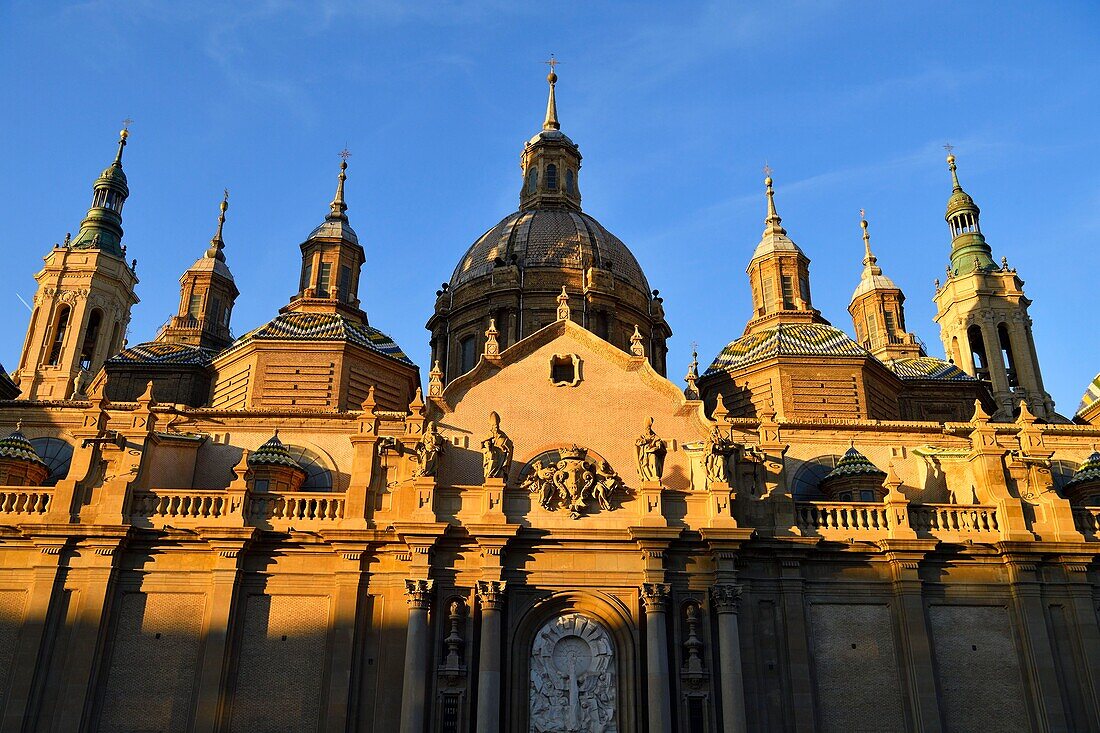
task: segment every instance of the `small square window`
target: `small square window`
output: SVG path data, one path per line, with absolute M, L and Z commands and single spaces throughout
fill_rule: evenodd
M 550 358 L 550 381 L 556 386 L 576 386 L 580 380 L 580 358 L 574 354 L 555 355 Z

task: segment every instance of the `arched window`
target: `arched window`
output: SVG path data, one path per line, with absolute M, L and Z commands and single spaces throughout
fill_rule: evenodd
M 30 440 L 36 452 L 46 465 L 49 473 L 44 483 L 45 486 L 52 486 L 65 477 L 68 473 L 73 453 L 73 446 L 61 438 L 44 437 Z
M 549 190 L 557 190 L 558 186 L 558 176 L 556 164 L 549 164 L 546 168 L 546 188 Z
M 53 333 L 49 362 L 50 365 L 57 365 L 60 361 L 63 345 L 71 313 L 71 308 L 67 305 L 62 305 L 59 309 L 55 322 Z
M 976 376 L 980 379 L 987 381 L 989 380 L 989 366 L 983 338 L 980 326 L 974 325 L 967 329 L 967 334 Z
M 98 309 L 94 309 L 90 314 L 81 350 L 80 359 L 80 365 L 82 369 L 86 370 L 90 369 L 95 358 L 96 348 L 100 330 L 102 318 L 102 311 Z
M 794 473 L 791 483 L 791 491 L 796 501 L 805 501 L 820 500 L 825 497 L 820 488 L 820 483 L 836 466 L 840 456 L 832 455 L 822 455 L 803 462 Z
M 573 171 L 570 168 L 566 173 L 566 190 L 568 194 L 573 194 L 575 190 L 575 176 Z
M 116 322 L 113 329 L 109 349 L 112 356 L 121 350 L 120 334 L 121 328 L 121 322 Z
M 290 455 L 306 473 L 306 477 L 300 487 L 301 491 L 331 491 L 333 487 L 332 475 L 321 456 L 306 448 L 288 444 L 287 449 Z
M 527 188 L 528 192 L 532 192 L 536 189 L 537 183 L 537 170 L 533 168 L 529 170 L 527 177 Z
M 460 341 L 460 362 L 461 372 L 465 373 L 473 369 L 475 362 L 475 355 L 476 341 L 475 336 L 471 335 L 464 338 Z
M 1019 386 L 1008 329 L 1006 324 L 1002 322 L 998 326 L 998 335 L 1002 358 L 1006 372 L 1007 380 L 1010 388 L 1015 388 Z

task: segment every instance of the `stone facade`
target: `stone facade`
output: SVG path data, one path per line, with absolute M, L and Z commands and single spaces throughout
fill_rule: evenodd
M 767 228 L 748 269 L 757 305 L 745 329 L 701 376 L 693 363 L 685 390 L 669 381 L 652 350 L 670 333 L 643 277 L 598 295 L 627 317 L 617 337 L 593 327 L 588 306 L 596 299 L 572 266 L 533 265 L 513 297 L 540 304 L 528 328 L 478 310 L 475 363 L 461 370 L 437 350 L 456 320 L 438 305 L 430 327 L 437 351 L 424 392 L 417 367 L 367 321 L 358 300 L 363 250 L 346 217 L 344 165 L 329 216 L 305 241 L 298 290 L 279 316 L 228 344 L 192 343 L 178 333 L 113 354 L 83 393 L 0 401 L 0 536 L 0 731 L 49 730 L 576 732 L 1100 730 L 1100 579 L 1095 559 L 1100 549 L 1100 426 L 1033 411 L 1032 389 L 1006 408 L 971 363 L 932 358 L 916 342 L 853 341 L 809 305 L 809 260 L 781 227 L 769 178 Z M 553 96 L 543 132 L 525 148 L 522 204 L 579 214 L 579 189 L 545 176 L 551 163 L 576 176 L 580 158 L 560 132 Z M 901 292 L 878 271 L 859 295 L 857 332 L 889 307 L 902 334 Z M 469 303 L 492 303 L 496 270 L 460 284 Z M 185 374 L 208 377 L 210 391 L 177 400 Z M 953 279 L 988 277 L 989 271 L 958 269 Z

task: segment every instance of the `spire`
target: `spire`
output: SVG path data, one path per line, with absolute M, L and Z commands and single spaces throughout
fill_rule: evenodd
M 781 224 L 782 221 L 777 212 L 774 200 L 773 180 L 771 176 L 772 169 L 765 163 L 764 170 L 766 176 L 764 182 L 766 187 L 767 205 L 767 216 L 765 222 L 766 226 L 764 235 L 775 234 L 785 235 L 786 231 Z
M 560 130 L 560 125 L 558 121 L 557 114 L 555 91 L 556 82 L 558 77 L 555 72 L 555 67 L 559 63 L 552 53 L 550 58 L 546 63 L 550 68 L 547 78 L 549 85 L 549 91 L 545 118 L 543 125 L 543 130 Z
M 93 200 L 87 214 L 81 224 L 80 230 L 69 246 L 75 249 L 89 249 L 103 251 L 118 257 L 123 257 L 121 242 L 123 233 L 121 211 L 129 193 L 127 179 L 122 167 L 122 154 L 128 138 L 128 125 L 133 121 L 126 119 L 120 132 L 116 155 L 109 166 L 104 169 L 93 185 Z
M 870 238 L 868 228 L 868 222 L 865 217 L 865 210 L 860 208 L 860 225 L 862 229 L 862 236 L 865 247 L 865 256 L 863 260 L 864 267 L 872 267 L 876 265 L 877 260 L 872 253 L 870 245 Z
M 950 151 L 953 147 L 949 145 L 945 146 L 949 149 L 949 153 L 946 159 L 951 174 L 953 185 L 953 192 L 960 192 L 963 190 L 959 181 L 957 174 L 956 158 Z
M 206 252 L 205 257 L 216 259 L 223 262 L 225 261 L 224 251 L 223 228 L 225 220 L 225 216 L 228 206 L 228 189 L 223 189 L 223 200 L 220 205 L 220 210 L 216 232 L 211 241 L 210 246 Z
M 952 235 L 951 270 L 953 275 L 963 275 L 975 270 L 988 271 L 996 268 L 992 256 L 991 250 L 980 230 L 980 210 L 971 196 L 964 191 L 959 182 L 953 146 L 944 145 L 948 152 L 946 159 L 952 179 L 953 190 L 948 202 L 945 217 Z
M 549 86 L 549 93 L 543 125 L 536 135 L 528 140 L 521 155 L 520 166 L 523 173 L 523 183 L 520 194 L 520 210 L 553 209 L 581 210 L 581 197 L 578 178 L 581 161 L 580 151 L 572 140 L 561 131 L 557 113 L 555 89 L 558 78 L 555 69 L 559 62 L 552 56 L 545 63 L 551 67 L 547 79 Z
M 339 154 L 342 159 L 340 166 L 340 172 L 338 176 L 338 184 L 335 196 L 330 205 L 330 214 L 325 218 L 330 221 L 336 220 L 345 221 L 349 221 L 346 214 L 347 206 L 344 199 L 344 186 L 346 178 L 347 158 L 351 156 L 350 151 L 345 147 Z
M 120 138 L 118 144 L 118 148 L 115 159 L 112 164 L 113 165 L 121 168 L 122 162 L 123 150 L 127 143 L 128 133 L 128 127 L 133 121 L 128 118 L 122 122 L 124 126 L 120 133 L 119 132 Z

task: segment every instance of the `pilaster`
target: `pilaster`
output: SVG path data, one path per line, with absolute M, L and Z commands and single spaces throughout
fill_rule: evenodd
M 644 606 L 646 622 L 646 668 L 647 706 L 649 729 L 652 733 L 672 730 L 671 692 L 669 688 L 670 678 L 666 608 L 670 593 L 670 586 L 665 583 L 647 583 L 642 584 L 641 595 Z
M 942 721 L 938 700 L 931 639 L 924 607 L 923 584 L 920 575 L 920 563 L 927 554 L 935 550 L 939 541 L 893 538 L 877 542 L 888 560 L 892 580 L 892 591 L 896 606 L 895 612 L 899 628 L 903 679 L 905 683 L 913 730 L 932 733 L 942 730 Z
M 239 605 L 238 596 L 243 556 L 255 533 L 253 528 L 241 528 L 237 530 L 219 528 L 201 531 L 213 555 L 210 582 L 210 596 L 202 626 L 202 646 L 199 654 L 197 695 L 193 730 L 197 733 L 218 730 L 225 703 L 224 696 L 232 647 L 232 628 Z
M 8 689 L 4 697 L 3 717 L 0 721 L 0 733 L 21 733 L 24 729 L 24 722 L 34 716 L 33 686 L 42 650 L 42 646 L 56 591 L 62 585 L 66 565 L 63 561 L 67 539 L 60 536 L 32 537 L 33 546 L 25 551 L 35 553 L 31 584 L 28 589 L 22 625 L 13 655 Z

